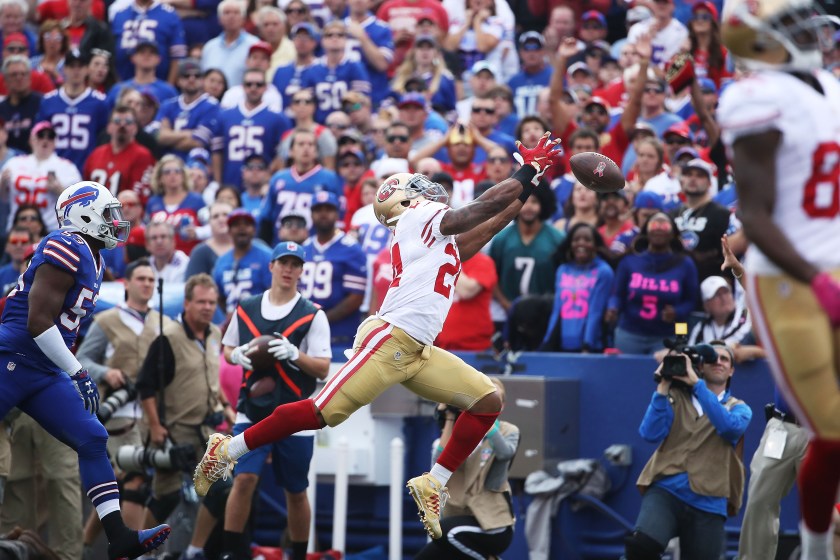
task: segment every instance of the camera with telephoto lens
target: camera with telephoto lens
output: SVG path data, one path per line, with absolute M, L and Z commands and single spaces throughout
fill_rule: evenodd
M 712 363 L 717 361 L 717 352 L 709 344 L 688 345 L 687 323 L 675 323 L 675 338 L 663 340 L 664 346 L 672 351 L 663 360 L 661 369 L 658 374 L 654 374 L 654 379 L 657 383 L 663 379 L 671 379 L 688 375 L 686 362 L 683 356 L 687 356 L 698 377 L 703 378 L 702 365 L 706 363 Z
M 446 420 L 446 413 L 453 413 L 456 421 L 458 417 L 461 414 L 462 410 L 451 405 L 446 405 L 446 409 L 441 409 L 435 406 L 434 414 L 434 418 L 440 430 L 442 431 L 444 427 Z
M 168 439 L 166 445 L 163 449 L 150 447 L 125 445 L 120 447 L 116 455 L 116 463 L 124 472 L 142 472 L 148 469 L 158 469 L 163 470 L 192 472 L 196 463 L 194 446 L 189 444 L 175 445 Z
M 137 393 L 135 386 L 131 381 L 126 380 L 124 385 L 120 388 L 114 391 L 106 398 L 101 403 L 97 415 L 101 423 L 105 425 L 115 412 L 126 404 L 136 399 Z

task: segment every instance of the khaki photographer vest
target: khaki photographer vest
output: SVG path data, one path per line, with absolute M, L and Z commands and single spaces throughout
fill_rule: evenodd
M 484 531 L 513 525 L 515 520 L 510 495 L 511 489 L 506 476 L 501 488 L 491 489 L 485 488 L 487 476 L 496 462 L 490 443 L 485 438 L 479 446 L 453 474 L 447 485 L 450 496 L 446 503 L 443 513 L 444 517 L 467 515 L 474 516 Z M 503 437 L 519 429 L 508 422 L 500 421 L 500 431 Z M 510 461 L 504 467 L 506 473 L 509 467 Z
M 727 498 L 727 514 L 735 516 L 741 507 L 745 476 L 743 463 L 738 450 L 742 449 L 743 439 L 734 447 L 717 433 L 706 413 L 698 419 L 688 391 L 676 389 L 671 392 L 674 419 L 669 433 L 646 464 L 637 481 L 637 485 L 642 493 L 655 481 L 664 477 L 687 472 L 691 490 L 700 495 Z M 731 396 L 723 405 L 728 410 L 743 402 Z
M 170 344 L 174 355 L 175 371 L 172 380 L 163 390 L 167 425 L 181 424 L 199 426 L 211 412 L 223 410 L 218 397 L 220 389 L 219 377 L 221 333 L 218 327 L 211 324 L 203 348 L 197 340 L 188 337 L 181 323 L 174 322 L 164 327 L 164 333 Z
M 139 336 L 122 321 L 119 308 L 113 308 L 95 315 L 94 320 L 102 330 L 114 349 L 113 353 L 106 363 L 107 367 L 120 369 L 134 383 L 151 344 L 156 336 L 159 323 L 159 315 L 157 311 L 150 310 L 146 316 L 143 329 Z M 164 326 L 171 322 L 170 318 L 164 317 Z

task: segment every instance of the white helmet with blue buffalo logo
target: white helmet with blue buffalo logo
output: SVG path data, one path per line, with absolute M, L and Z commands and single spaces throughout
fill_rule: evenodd
M 102 241 L 107 248 L 114 248 L 118 244 L 127 240 L 130 229 L 130 223 L 122 218 L 121 204 L 105 186 L 92 181 L 82 181 L 69 187 L 62 192 L 56 203 L 56 211 L 60 229 L 67 231 L 74 231 Z

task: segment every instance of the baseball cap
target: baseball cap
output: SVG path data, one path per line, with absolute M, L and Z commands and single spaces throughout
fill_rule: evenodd
M 417 19 L 418 24 L 425 22 L 423 21 L 428 21 L 435 25 L 439 27 L 440 23 L 436 13 L 431 10 L 425 10 Z
M 356 149 L 351 149 L 353 150 L 348 150 L 342 153 L 338 158 L 339 162 L 349 156 L 356 157 L 359 161 L 364 163 L 366 160 L 364 153 L 360 150 Z
M 3 45 L 4 47 L 12 43 L 22 43 L 26 46 L 28 43 L 26 37 L 23 33 L 17 32 L 13 32 L 15 33 L 11 33 L 4 38 Z
M 607 199 L 612 196 L 617 196 L 621 198 L 626 202 L 630 202 L 628 196 L 624 189 L 619 189 L 619 190 L 607 192 L 599 193 L 597 194 L 597 198 L 601 200 Z
M 414 44 L 415 46 L 419 46 L 422 44 L 427 44 L 433 46 L 433 47 L 437 45 L 437 41 L 434 35 L 428 34 L 421 34 L 416 37 Z
M 669 135 L 669 134 L 673 134 L 689 140 L 693 140 L 691 131 L 688 127 L 684 122 L 680 122 L 670 126 L 663 134 L 663 138 Z
M 645 6 L 636 6 L 627 11 L 626 17 L 626 23 L 637 23 L 641 21 L 644 21 L 652 17 L 652 13 L 650 9 Z
M 471 70 L 472 74 L 477 74 L 483 71 L 487 71 L 493 75 L 494 79 L 498 78 L 497 72 L 489 62 L 483 60 L 477 62 L 472 66 Z
M 150 103 L 156 107 L 160 107 L 160 103 L 156 95 L 152 89 L 147 87 L 144 87 L 139 90 L 144 99 L 145 99 Z
M 383 158 L 373 162 L 370 167 L 376 177 L 386 177 L 398 173 L 405 173 L 409 172 L 409 168 L 408 161 L 403 158 Z
M 687 146 L 677 150 L 674 155 L 673 160 L 677 161 L 685 156 L 689 156 L 691 160 L 695 159 L 700 157 L 699 152 L 691 146 Z
M 597 20 L 602 26 L 607 27 L 607 22 L 606 17 L 601 13 L 596 10 L 590 10 L 585 12 L 584 12 L 581 18 L 581 21 L 584 22 L 592 20 Z
M 315 194 L 310 207 L 314 208 L 321 205 L 330 205 L 337 209 L 341 207 L 338 199 L 336 195 L 329 191 L 319 191 L 315 193 Z
M 663 210 L 664 208 L 664 199 L 660 194 L 649 191 L 641 191 L 636 196 L 634 202 L 634 208 L 639 208 Z
M 717 93 L 717 88 L 714 81 L 708 78 L 698 78 L 698 84 L 703 94 L 704 93 Z
M 568 76 L 572 76 L 576 71 L 582 71 L 590 75 L 594 75 L 591 69 L 586 63 L 582 61 L 578 61 L 573 64 L 568 68 L 567 73 Z
M 597 96 L 592 96 L 585 106 L 586 107 L 593 105 L 597 105 L 603 107 L 608 113 L 611 109 L 611 107 L 607 101 L 601 97 Z
M 348 139 L 352 143 L 364 144 L 364 138 L 360 132 L 355 128 L 351 128 L 344 129 L 340 134 L 337 139 L 337 143 L 339 146 L 343 144 L 347 143 Z
M 256 221 L 252 213 L 245 209 L 239 208 L 234 210 L 228 215 L 227 220 L 227 224 L 231 225 L 234 220 L 240 219 L 244 219 L 250 221 L 254 225 L 256 225 Z
M 291 222 L 295 222 L 302 227 L 306 228 L 306 222 L 307 218 L 303 215 L 295 212 L 284 215 L 280 220 L 281 227 L 285 226 Z
M 635 124 L 633 129 L 630 134 L 631 141 L 638 133 L 643 132 L 648 136 L 655 137 L 656 133 L 655 129 L 648 123 L 644 121 L 637 121 Z
M 308 22 L 302 22 L 297 24 L 292 28 L 290 36 L 295 37 L 298 33 L 302 31 L 307 33 L 310 37 L 316 41 L 320 41 L 320 34 L 316 27 L 312 24 Z
M 426 98 L 422 93 L 416 92 L 410 92 L 402 95 L 396 107 L 401 108 L 411 105 L 415 105 L 428 110 L 428 102 Z
M 699 10 L 703 9 L 709 11 L 712 16 L 715 20 L 719 19 L 719 15 L 717 7 L 711 2 L 707 0 L 703 0 L 694 4 L 692 8 L 692 14 L 696 14 Z
M 521 48 L 526 51 L 535 50 L 539 50 L 545 46 L 545 41 L 542 35 L 536 31 L 529 31 L 522 34 L 519 39 L 518 43 Z
M 726 288 L 731 291 L 731 288 L 728 282 L 721 276 L 711 276 L 702 281 L 700 286 L 702 298 L 704 302 L 705 302 L 713 298 L 721 288 Z
M 200 63 L 197 59 L 193 58 L 186 58 L 179 62 L 178 70 L 180 77 L 190 72 L 198 71 L 199 72 L 201 71 L 201 67 Z
M 259 41 L 250 46 L 248 53 L 249 55 L 255 51 L 260 51 L 266 53 L 270 58 L 273 54 L 273 50 L 270 44 L 264 41 Z
M 147 47 L 153 49 L 156 54 L 160 53 L 159 45 L 155 42 L 147 40 L 142 40 L 137 43 L 131 54 L 137 53 L 141 49 Z
M 706 173 L 710 179 L 714 175 L 714 171 L 711 164 L 699 158 L 696 158 L 691 160 L 683 166 L 683 170 L 694 169 L 698 169 Z
M 43 120 L 37 123 L 32 127 L 31 131 L 31 135 L 36 135 L 40 132 L 44 130 L 54 130 L 53 126 L 50 121 Z
M 256 160 L 266 165 L 268 164 L 268 162 L 264 155 L 256 152 L 252 152 L 248 154 L 244 157 L 243 164 L 247 164 L 246 165 L 252 161 Z
M 301 245 L 292 241 L 285 241 L 280 243 L 272 250 L 271 261 L 274 261 L 287 256 L 292 256 L 297 258 L 302 262 L 306 262 L 306 261 L 303 249 Z
M 67 51 L 65 55 L 64 60 L 65 65 L 71 64 L 75 62 L 79 62 L 85 65 L 89 62 L 89 58 L 86 53 L 79 50 L 79 49 L 74 48 Z

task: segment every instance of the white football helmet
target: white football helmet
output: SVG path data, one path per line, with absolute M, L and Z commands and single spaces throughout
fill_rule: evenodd
M 428 200 L 447 204 L 449 197 L 442 185 L 432 182 L 423 174 L 398 173 L 385 180 L 377 191 L 374 203 L 374 210 L 377 220 L 383 225 L 393 229 L 403 213 L 410 205 L 412 200 L 419 199 Z
M 130 223 L 122 218 L 121 203 L 101 184 L 91 181 L 82 181 L 69 187 L 62 192 L 56 203 L 56 212 L 60 229 L 68 231 L 74 231 L 103 241 L 107 248 L 116 247 L 118 243 L 126 241 L 130 230 Z
M 831 49 L 834 24 L 838 22 L 837 18 L 826 15 L 814 0 L 727 0 L 724 5 L 721 30 L 721 34 L 724 45 L 746 68 L 754 70 L 766 69 L 807 71 L 823 66 L 823 52 Z

